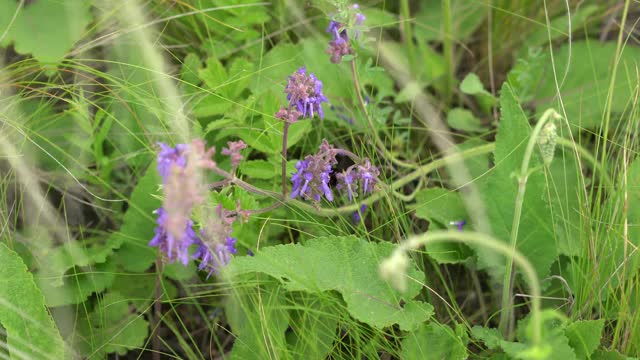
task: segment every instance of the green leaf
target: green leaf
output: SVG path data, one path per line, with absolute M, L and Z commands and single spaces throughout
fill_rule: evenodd
M 117 254 L 118 260 L 125 270 L 133 272 L 142 272 L 148 269 L 153 263 L 157 256 L 157 248 L 148 246 L 149 241 L 153 238 L 156 225 L 153 216 L 153 212 L 161 206 L 161 201 L 157 198 L 151 195 L 157 192 L 161 180 L 154 163 L 146 171 L 145 175 L 140 178 L 132 194 L 128 203 L 128 208 L 124 216 L 120 230 L 117 232 L 112 233 L 110 241 L 116 241 L 122 244 Z
M 416 359 L 435 360 L 448 359 L 453 360 L 458 359 L 462 360 L 468 357 L 466 347 L 462 339 L 457 336 L 452 329 L 446 326 L 432 322 L 409 334 L 402 342 L 402 359 Z
M 289 129 L 289 133 L 287 143 L 287 148 L 290 148 L 301 140 L 307 137 L 308 133 L 313 129 L 313 121 L 318 121 L 314 119 L 299 121 L 292 124 Z M 282 140 L 282 136 L 278 135 L 276 138 L 275 145 L 281 146 Z
M 3 243 L 0 243 L 0 290 L 0 323 L 6 332 L 6 344 L 12 359 L 64 359 L 64 343 L 44 303 L 43 295 L 20 257 Z
M 212 56 L 207 59 L 205 68 L 199 71 L 199 76 L 204 82 L 207 87 L 212 91 L 227 94 L 226 90 L 219 90 L 224 84 L 228 80 L 228 75 L 226 70 L 220 61 L 214 56 Z
M 510 239 L 518 190 L 518 181 L 516 177 L 520 170 L 525 151 L 530 135 L 530 128 L 527 118 L 517 101 L 510 87 L 506 83 L 501 89 L 501 117 L 496 139 L 496 147 L 494 153 L 495 166 L 489 176 L 482 180 L 482 193 L 485 197 L 485 205 L 494 235 L 499 239 L 508 244 Z M 544 174 L 538 169 L 529 174 L 522 206 L 522 212 L 518 229 L 517 248 L 530 261 L 540 279 L 548 276 L 551 264 L 557 259 L 557 248 L 553 228 L 553 223 L 547 202 L 548 196 L 545 190 L 546 184 Z M 492 251 L 477 247 L 479 264 L 484 267 L 491 267 L 493 276 L 503 276 L 505 259 Z M 536 152 L 532 158 L 528 169 L 536 168 L 540 163 Z
M 574 350 L 578 359 L 583 359 L 590 358 L 592 353 L 596 350 L 600 343 L 604 326 L 604 319 L 597 320 L 579 320 L 568 325 L 565 329 L 565 334 L 569 340 L 569 344 Z
M 325 237 L 312 240 L 303 245 L 299 244 L 280 245 L 266 248 L 252 257 L 237 257 L 228 267 L 229 275 L 234 276 L 251 273 L 265 273 L 279 280 L 288 291 L 304 291 L 310 293 L 317 293 L 334 290 L 340 293 L 346 303 L 349 313 L 356 319 L 378 328 L 383 328 L 397 323 L 402 330 L 414 329 L 432 315 L 433 307 L 429 304 L 413 300 L 420 290 L 420 284 L 411 281 L 408 291 L 404 295 L 400 295 L 378 276 L 378 262 L 392 252 L 393 245 L 386 243 L 370 243 L 354 237 Z M 418 279 L 424 277 L 413 264 L 408 275 Z M 404 299 L 405 306 L 400 305 Z
M 602 349 L 595 351 L 591 357 L 592 360 L 638 360 L 638 358 L 633 357 L 635 358 L 625 356 L 614 350 L 611 350 Z
M 485 90 L 484 86 L 478 76 L 474 73 L 469 73 L 465 77 L 460 85 L 460 89 L 463 93 L 471 95 L 482 95 L 492 97 L 494 96 L 492 94 Z
M 92 20 L 91 11 L 91 1 L 77 0 L 66 0 L 62 2 L 55 0 L 38 0 L 25 5 L 17 15 L 11 28 L 8 25 L 16 10 L 16 1 L 3 1 L 0 7 L 0 28 L 9 30 L 1 45 L 5 46 L 14 40 L 15 51 L 21 54 L 32 54 L 38 61 L 48 63 L 56 63 L 63 59 L 67 53 L 84 34 L 87 26 Z
M 568 44 L 554 51 L 555 72 L 561 85 L 560 92 L 568 120 L 574 130 L 581 128 L 590 129 L 601 125 L 606 102 L 608 98 L 607 94 L 612 74 L 611 70 L 616 57 L 616 50 L 617 44 L 613 42 L 581 41 L 573 41 L 570 48 Z M 637 82 L 635 68 L 639 66 L 640 48 L 625 46 L 620 57 L 617 74 L 614 85 L 614 92 L 610 98 L 613 115 L 612 128 L 616 127 L 616 113 L 623 112 L 633 99 L 634 89 Z M 549 53 L 542 60 L 546 67 L 539 68 L 537 73 L 531 74 L 532 86 L 537 89 L 535 96 L 536 110 L 540 114 L 550 107 L 560 108 L 556 93 L 556 84 Z M 571 48 L 571 57 L 569 52 Z
M 582 176 L 572 151 L 566 151 L 563 149 L 557 149 L 558 153 L 548 168 L 551 178 L 547 186 L 550 193 L 555 232 L 558 242 L 558 252 L 565 255 L 572 256 L 577 256 L 581 254 L 583 250 L 583 237 L 582 224 L 581 203 L 580 196 L 584 194 L 581 185 L 580 177 Z
M 114 280 L 116 270 L 115 263 L 115 258 L 113 260 L 81 268 L 75 268 L 67 272 L 64 283 L 60 286 L 54 286 L 46 271 L 39 271 L 35 278 L 39 286 L 45 295 L 46 305 L 52 307 L 73 304 L 78 304 L 85 301 L 91 294 L 102 292 L 112 284 Z
M 501 342 L 504 341 L 502 336 L 498 330 L 498 329 L 482 327 L 483 326 L 474 326 L 471 331 L 473 337 L 480 340 L 484 342 L 488 349 L 492 350 L 501 347 Z
M 449 111 L 447 115 L 447 122 L 450 127 L 454 129 L 473 133 L 474 132 L 484 132 L 486 129 L 482 125 L 479 119 L 473 115 L 471 111 L 461 108 L 454 108 Z
M 334 346 L 334 341 L 338 334 L 336 330 L 338 323 L 338 317 L 336 314 L 340 311 L 324 299 L 307 299 L 310 295 L 298 297 L 303 299 L 296 299 L 298 303 L 304 303 L 304 308 L 300 310 L 291 310 L 289 314 L 290 316 L 290 326 L 292 331 L 287 334 L 287 340 L 294 358 L 301 359 L 325 359 L 330 353 Z
M 271 356 L 278 358 L 284 358 L 284 351 L 287 346 L 285 334 L 289 324 L 289 317 L 285 307 L 286 301 L 283 290 L 271 282 L 258 287 L 242 287 L 234 291 L 233 300 L 225 303 L 225 314 L 237 339 L 228 358 L 241 360 L 248 359 L 262 359 Z M 254 311 L 256 307 L 260 307 L 260 312 Z
M 241 162 L 239 168 L 240 172 L 247 176 L 254 178 L 261 179 L 271 179 L 279 175 L 280 171 L 277 167 L 273 164 L 265 160 L 246 160 Z
M 449 227 L 452 221 L 462 221 L 468 218 L 462 199 L 457 192 L 441 188 L 430 188 L 419 191 L 416 195 L 415 216 L 437 223 L 430 225 L 430 228 L 444 228 Z M 428 245 L 425 250 L 433 259 L 442 264 L 449 263 L 458 263 L 463 261 L 471 256 L 471 252 L 468 246 L 463 244 L 448 242 L 443 242 Z
M 194 90 L 193 86 L 200 84 L 199 72 L 202 71 L 202 67 L 199 56 L 194 53 L 188 53 L 183 60 L 180 75 L 181 80 L 189 84 L 185 87 L 189 92 Z
M 477 28 L 482 24 L 486 15 L 486 10 L 482 4 L 475 1 L 461 0 L 454 0 L 450 1 L 450 13 L 454 15 L 452 19 L 452 33 L 445 35 L 443 27 L 442 2 L 437 0 L 420 1 L 420 10 L 416 16 L 415 23 L 419 26 L 415 26 L 416 36 L 425 41 L 442 41 L 445 36 L 463 42 L 474 33 Z
M 130 350 L 142 347 L 149 333 L 149 325 L 142 314 L 130 313 L 128 300 L 118 293 L 112 291 L 102 297 L 93 311 L 85 318 L 80 318 L 76 330 L 72 335 L 71 340 L 76 348 L 85 356 L 89 358 L 106 358 L 106 354 L 115 353 L 122 356 Z

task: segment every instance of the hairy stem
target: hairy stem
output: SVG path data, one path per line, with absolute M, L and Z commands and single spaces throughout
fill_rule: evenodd
M 400 0 L 400 13 L 402 18 L 401 27 L 404 39 L 408 54 L 409 66 L 410 73 L 414 73 L 416 69 L 416 62 L 415 49 L 413 39 L 412 25 L 410 20 L 411 16 L 410 11 L 409 0 Z
M 446 75 L 445 78 L 446 82 L 445 89 L 445 98 L 447 103 L 450 104 L 452 99 L 453 89 L 455 81 L 455 70 L 453 53 L 452 28 L 451 7 L 450 0 L 443 0 L 442 5 L 442 14 L 444 25 L 443 50 L 445 60 L 444 63 L 446 69 L 445 71 Z
M 287 146 L 288 132 L 290 124 L 289 122 L 285 121 L 283 130 L 282 151 L 281 169 L 282 175 L 282 194 L 284 198 L 287 193 L 287 176 L 286 172 L 287 162 Z
M 517 242 L 518 232 L 519 228 L 529 172 L 529 164 L 540 132 L 548 121 L 560 117 L 554 109 L 548 109 L 542 116 L 533 130 L 529 139 L 522 162 L 518 180 L 518 190 L 515 205 L 510 238 L 510 246 L 515 253 Z M 513 257 L 508 257 L 503 280 L 502 303 L 502 309 L 500 318 L 499 329 L 506 339 L 511 338 L 511 329 L 513 315 L 512 306 L 512 298 L 511 296 L 513 284 Z

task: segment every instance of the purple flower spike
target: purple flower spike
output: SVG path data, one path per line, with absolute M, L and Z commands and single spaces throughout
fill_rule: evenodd
M 357 175 L 351 166 L 348 170 L 343 172 L 336 175 L 338 181 L 336 187 L 339 190 L 346 190 L 350 202 L 353 202 L 353 198 L 358 194 L 354 191 L 358 188 L 354 183 L 355 179 Z
M 235 246 L 236 240 L 234 237 L 226 236 L 224 244 L 215 245 L 215 251 L 208 246 L 204 242 L 200 242 L 198 248 L 192 257 L 201 259 L 199 270 L 208 269 L 207 279 L 214 273 L 218 273 L 220 269 L 228 264 L 231 260 L 232 254 L 236 254 L 237 250 Z
M 180 234 L 174 235 L 168 229 L 169 216 L 163 208 L 159 208 L 155 212 L 158 216 L 156 221 L 158 225 L 155 230 L 155 235 L 148 245 L 157 247 L 167 255 L 169 262 L 173 263 L 175 260 L 179 260 L 183 265 L 187 265 L 189 260 L 188 247 L 200 241 L 193 229 L 193 222 L 189 220 L 186 222 L 186 226 Z
M 296 167 L 297 171 L 293 174 L 291 179 L 293 183 L 291 198 L 295 198 L 300 197 L 304 199 L 319 201 L 323 194 L 329 202 L 334 200 L 332 192 L 329 186 L 330 176 L 333 171 L 332 166 L 337 163 L 336 157 L 336 150 L 324 140 L 318 152 L 313 155 L 309 155 L 303 160 L 297 162 Z
M 378 181 L 379 171 L 375 166 L 372 166 L 369 160 L 365 158 L 364 165 L 358 165 L 358 172 L 360 179 L 362 183 L 362 187 L 363 193 L 372 193 L 374 190 L 374 188 Z
M 166 144 L 158 142 L 157 144 L 162 148 L 158 154 L 157 163 L 157 170 L 163 179 L 163 183 L 166 183 L 174 165 L 175 165 L 183 169 L 186 167 L 187 159 L 186 153 L 189 145 L 183 144 L 178 144 L 173 148 Z
M 322 82 L 316 78 L 313 73 L 307 74 L 305 67 L 301 67 L 289 77 L 289 81 L 285 90 L 290 106 L 295 108 L 301 113 L 303 117 L 313 118 L 316 112 L 321 119 L 325 118 L 321 104 L 329 101 L 322 92 Z
M 303 114 L 295 109 L 287 109 L 281 108 L 275 115 L 276 118 L 283 120 L 288 123 L 294 123 L 298 121 L 299 119 Z
M 247 148 L 247 144 L 241 140 L 234 142 L 230 142 L 232 141 L 227 142 L 228 148 L 224 147 L 221 151 L 223 155 L 227 155 L 230 157 L 232 166 L 237 167 L 243 158 L 243 157 L 240 153 L 241 150 Z

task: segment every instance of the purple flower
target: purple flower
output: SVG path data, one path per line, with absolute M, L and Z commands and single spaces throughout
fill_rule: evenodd
M 361 180 L 363 193 L 373 193 L 374 188 L 378 181 L 379 171 L 375 166 L 372 166 L 369 160 L 365 158 L 364 165 L 358 165 L 358 174 Z
M 280 109 L 275 115 L 276 118 L 283 120 L 288 123 L 292 123 L 297 122 L 302 115 L 302 113 L 298 111 L 294 108 L 284 109 L 286 108 L 280 108 Z
M 193 229 L 193 222 L 188 220 L 185 226 L 180 233 L 175 234 L 168 230 L 169 217 L 164 208 L 158 208 L 155 212 L 158 216 L 156 221 L 158 225 L 155 230 L 155 235 L 148 245 L 157 247 L 167 255 L 169 262 L 173 263 L 177 258 L 182 264 L 187 265 L 189 260 L 188 247 L 200 241 Z
M 297 162 L 296 167 L 297 171 L 293 174 L 291 179 L 293 183 L 291 198 L 301 197 L 305 199 L 320 201 L 322 194 L 331 202 L 334 198 L 332 192 L 329 186 L 330 176 L 333 171 L 332 166 L 337 163 L 336 157 L 336 150 L 324 140 L 317 153 L 313 155 L 309 155 L 303 160 Z
M 466 223 L 466 220 L 462 220 L 460 221 L 452 221 L 451 220 L 450 225 L 456 225 L 458 230 L 459 231 L 463 231 L 463 227 Z
M 186 153 L 188 148 L 188 144 L 178 144 L 173 148 L 166 144 L 159 142 L 158 144 L 162 150 L 158 153 L 157 164 L 157 170 L 163 179 L 163 183 L 166 183 L 174 165 L 184 169 L 186 167 L 187 159 Z
M 207 279 L 214 273 L 218 273 L 221 267 L 226 266 L 231 260 L 232 255 L 237 253 L 237 250 L 235 246 L 237 240 L 227 235 L 223 244 L 216 244 L 213 248 L 200 240 L 198 247 L 194 253 L 193 258 L 200 260 L 199 270 L 208 269 Z
M 359 4 L 354 4 L 348 12 L 348 15 L 344 15 L 340 16 L 340 21 L 332 20 L 325 31 L 332 34 L 332 40 L 329 41 L 329 46 L 326 51 L 330 56 L 330 61 L 336 64 L 341 62 L 343 56 L 354 53 L 350 43 L 348 34 L 347 33 L 347 28 L 351 29 L 353 25 L 358 26 L 362 26 L 366 18 L 362 13 L 356 12 L 359 8 Z M 358 39 L 360 35 L 360 31 L 355 28 L 354 33 L 355 38 Z
M 376 167 L 371 164 L 370 160 L 364 159 L 362 164 L 353 165 L 348 168 L 342 173 L 336 175 L 338 183 L 336 187 L 340 190 L 346 191 L 350 201 L 353 201 L 353 198 L 357 196 L 357 190 L 361 189 L 363 195 L 373 192 L 378 181 L 379 171 Z
M 367 206 L 368 205 L 364 204 L 360 206 L 360 210 L 353 213 L 353 219 L 354 223 L 358 224 L 361 220 L 361 215 L 365 215 L 364 214 L 367 208 Z
M 336 188 L 339 190 L 346 190 L 350 202 L 354 201 L 353 200 L 354 196 L 358 196 L 355 192 L 358 186 L 354 184 L 354 181 L 357 176 L 352 166 L 345 171 L 336 175 L 337 179 L 337 183 Z
M 223 155 L 227 155 L 231 158 L 231 163 L 234 168 L 238 166 L 243 157 L 240 153 L 240 151 L 246 148 L 248 145 L 241 140 L 233 142 L 231 141 L 227 142 L 228 148 L 223 148 L 221 152 Z
M 301 67 L 289 77 L 289 81 L 284 91 L 287 95 L 287 99 L 292 107 L 296 108 L 301 113 L 303 117 L 313 118 L 316 113 L 323 120 L 324 114 L 321 104 L 329 101 L 322 92 L 322 82 L 316 78 L 313 73 L 307 74 L 305 67 Z

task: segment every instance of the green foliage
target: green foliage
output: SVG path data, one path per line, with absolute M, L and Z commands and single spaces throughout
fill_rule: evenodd
M 142 314 L 131 313 L 129 309 L 128 300 L 116 292 L 110 292 L 102 297 L 97 306 L 88 316 L 78 319 L 79 323 L 70 341 L 81 354 L 89 358 L 103 358 L 108 354 L 113 353 L 123 356 L 128 351 L 142 346 L 149 333 L 149 325 Z
M 635 72 L 640 54 L 640 49 L 628 46 L 623 49 L 619 60 L 617 76 L 613 80 L 611 70 L 616 58 L 616 44 L 612 42 L 601 43 L 596 41 L 574 41 L 571 46 L 565 45 L 554 51 L 555 72 L 560 89 L 560 93 L 566 114 L 567 120 L 573 129 L 591 129 L 602 125 L 603 113 L 607 101 L 611 101 L 613 119 L 618 119 L 617 114 L 621 114 L 630 104 L 637 79 Z M 540 113 L 550 107 L 561 109 L 557 96 L 556 83 L 551 61 L 548 53 L 542 62 L 547 66 L 536 68 L 537 72 L 529 73 L 536 89 L 535 96 L 537 104 L 536 109 Z M 614 80 L 614 92 L 609 99 L 608 91 L 609 83 Z
M 92 21 L 91 8 L 91 1 L 75 0 L 66 0 L 62 3 L 56 0 L 38 0 L 27 4 L 22 3 L 23 7 L 19 9 L 17 1 L 3 1 L 0 6 L 0 29 L 7 32 L 1 41 L 0 46 L 5 47 L 9 44 L 14 43 L 14 49 L 21 54 L 31 54 L 39 61 L 46 63 L 59 63 L 76 42 L 82 38 L 88 25 Z
M 466 359 L 468 355 L 466 348 L 466 344 L 447 326 L 435 323 L 430 323 L 420 327 L 417 331 L 413 332 L 402 341 L 402 359 L 424 359 L 428 360 L 445 359 Z
M 45 307 L 44 300 L 41 290 L 37 287 L 32 275 L 24 264 L 19 255 L 7 247 L 4 243 L 0 243 L 0 277 L 1 281 L 0 290 L 0 323 L 6 332 L 6 344 L 12 359 L 34 358 L 51 359 L 58 359 L 63 358 L 64 350 L 64 344 L 50 314 Z
M 501 107 L 501 117 L 497 135 L 494 156 L 495 167 L 485 180 L 481 181 L 481 187 L 492 229 L 497 238 L 508 243 L 511 236 L 519 177 L 528 175 L 519 173 L 531 131 L 526 117 L 509 86 L 505 84 L 502 88 L 500 101 Z M 524 254 L 534 267 L 539 277 L 544 278 L 549 274 L 551 264 L 556 260 L 558 251 L 553 233 L 553 222 L 549 213 L 544 174 L 539 170 L 532 170 L 528 176 L 520 222 L 518 226 L 517 249 Z M 501 274 L 504 269 L 504 260 L 480 247 L 477 251 L 480 265 L 487 267 L 492 267 L 495 274 Z M 528 169 L 535 169 L 540 163 L 536 155 Z
M 415 216 L 431 221 L 430 229 L 439 227 L 444 228 L 450 226 L 450 222 L 456 222 L 468 219 L 468 217 L 462 199 L 458 193 L 441 188 L 429 188 L 421 191 L 416 194 Z M 447 242 L 442 242 L 428 245 L 426 249 L 428 254 L 439 263 L 457 263 L 463 261 L 471 256 L 471 251 L 466 245 L 457 243 Z M 466 227 L 471 229 L 471 223 Z
M 569 344 L 575 351 L 577 360 L 578 359 L 590 358 L 593 352 L 599 347 L 604 325 L 604 319 L 597 320 L 589 320 L 577 321 L 568 325 L 565 330 L 565 334 L 569 340 Z
M 389 255 L 393 247 L 387 243 L 372 244 L 354 237 L 327 237 L 312 240 L 303 245 L 280 245 L 266 248 L 255 256 L 238 258 L 228 267 L 229 276 L 234 276 L 251 273 L 265 273 L 279 280 L 287 291 L 301 291 L 318 294 L 332 290 L 341 294 L 349 312 L 354 318 L 377 328 L 382 328 L 397 324 L 404 330 L 414 329 L 432 315 L 433 307 L 429 304 L 413 299 L 421 289 L 417 283 L 411 283 L 407 292 L 401 296 L 377 275 L 377 267 L 380 260 Z M 415 267 L 408 273 L 411 277 L 420 279 L 419 271 Z M 404 306 L 399 304 L 404 300 Z
M 147 245 L 154 235 L 155 222 L 152 217 L 152 213 L 161 206 L 160 201 L 155 197 L 151 195 L 157 192 L 158 187 L 161 182 L 154 163 L 150 165 L 145 174 L 139 180 L 132 194 L 128 203 L 128 208 L 124 215 L 121 228 L 118 232 L 114 232 L 110 238 L 110 242 L 121 244 L 117 253 L 119 263 L 125 270 L 133 272 L 142 272 L 148 269 L 153 263 L 156 258 L 156 249 L 152 248 Z

